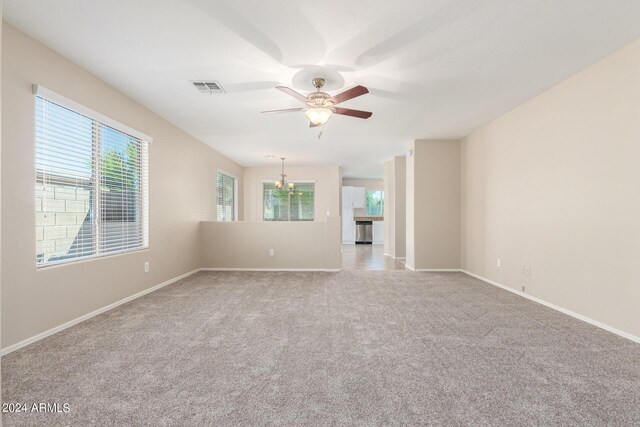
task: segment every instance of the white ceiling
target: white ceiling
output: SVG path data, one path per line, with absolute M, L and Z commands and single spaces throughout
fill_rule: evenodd
M 229 1 L 186 0 L 4 0 L 5 19 L 170 121 L 244 166 L 278 165 L 279 161 L 264 156 L 287 156 L 289 165 L 341 165 L 345 177 L 381 178 L 383 160 L 403 153 L 411 139 L 461 137 L 618 48 L 640 36 L 640 0 L 321 0 L 237 0 Z M 343 107 L 368 110 L 374 113 L 368 121 L 335 115 L 323 128 L 310 129 L 303 113 L 260 115 L 261 110 L 298 107 L 301 103 L 272 88 L 280 83 L 304 92 L 312 90 L 311 77 L 327 77 L 327 90 L 334 94 L 359 83 L 368 87 L 371 93 L 344 103 Z M 189 82 L 198 79 L 219 81 L 228 93 L 210 96 L 199 93 Z

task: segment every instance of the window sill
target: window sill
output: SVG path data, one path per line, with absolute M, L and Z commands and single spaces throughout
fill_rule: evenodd
M 36 264 L 36 271 L 39 271 L 68 266 L 110 258 L 119 257 L 132 254 L 149 251 L 149 246 L 145 246 L 145 247 L 129 250 L 96 255 L 94 255 L 72 260 L 66 260 L 47 263 L 40 264 Z

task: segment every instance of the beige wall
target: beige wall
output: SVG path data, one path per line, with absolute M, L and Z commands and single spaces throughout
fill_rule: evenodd
M 285 164 L 285 172 L 289 181 L 315 181 L 314 221 L 326 221 L 327 216 L 340 216 L 341 194 L 341 167 L 290 167 Z M 271 183 L 278 179 L 281 172 L 281 166 L 271 167 L 253 167 L 244 169 L 244 221 L 263 221 L 263 195 L 262 191 L 263 181 Z
M 384 254 L 387 255 L 391 254 L 395 249 L 394 247 L 395 243 L 392 239 L 392 229 L 394 221 L 394 218 L 391 213 L 394 209 L 394 199 L 393 182 L 391 178 L 393 171 L 393 165 L 392 160 L 384 161 L 383 170 L 383 182 L 385 195 L 385 199 L 383 209 L 383 214 L 385 219 L 384 228 Z
M 406 172 L 406 157 L 397 157 L 393 159 L 394 165 L 394 218 L 395 216 L 393 237 L 395 242 L 395 247 L 392 255 L 397 258 L 404 258 L 406 255 Z
M 531 100 L 472 134 L 464 140 L 462 150 L 463 173 L 462 264 L 464 269 L 518 290 L 525 286 L 527 293 L 636 336 L 640 335 L 640 39 Z M 523 274 L 523 265 L 531 266 L 530 276 Z M 496 258 L 501 258 L 503 267 L 497 268 Z
M 396 157 L 384 163 L 384 167 L 385 213 L 385 253 L 395 258 L 404 258 L 406 254 L 406 157 Z
M 0 0 L 0 118 L 2 117 L 2 87 L 1 83 L 2 77 L 2 60 L 1 62 L 2 54 L 2 38 L 3 22 L 2 18 L 3 14 L 3 7 L 2 0 Z M 1 246 L 1 232 L 2 228 L 1 221 L 1 181 L 1 170 L 2 172 L 1 163 L 2 139 L 2 120 L 0 119 L 0 248 Z M 1 341 L 1 327 L 2 323 L 1 321 L 2 315 L 1 302 L 2 300 L 1 295 L 2 291 L 1 270 L 1 256 L 0 259 L 0 343 Z M 3 425 L 2 420 L 0 416 L 0 427 Z M 0 404 L 1 406 L 2 400 L 0 395 Z M 1 383 L 1 371 L 0 373 L 0 385 Z
M 407 266 L 416 269 L 460 269 L 460 140 L 417 140 L 412 145 L 413 154 L 407 158 L 407 225 Z
M 406 259 L 405 263 L 410 268 L 414 268 L 415 264 L 415 190 L 414 192 L 415 184 L 415 160 L 414 155 L 415 145 L 415 141 L 410 144 L 407 154 L 405 167 L 406 173 L 406 180 L 405 184 L 406 190 L 406 248 L 405 255 Z
M 338 270 L 341 266 L 341 218 L 332 216 L 325 218 L 325 222 L 266 222 L 262 221 L 226 223 L 218 222 L 202 222 L 201 227 L 203 238 L 203 267 L 229 269 L 233 268 L 250 269 L 319 269 Z M 274 249 L 274 256 L 269 255 L 269 249 Z
M 368 190 L 384 190 L 384 181 L 381 179 L 369 179 L 347 178 L 342 178 L 342 186 L 364 187 L 365 191 Z M 354 216 L 367 216 L 366 208 L 354 208 Z
M 339 185 L 338 204 L 338 211 L 337 215 L 341 215 L 343 206 L 342 205 L 342 185 Z M 338 182 L 342 184 L 343 178 L 342 174 L 343 172 L 341 166 L 339 169 Z
M 215 172 L 218 167 L 242 177 L 242 168 L 43 45 L 31 39 L 5 22 L 3 26 L 2 51 L 2 103 L 12 107 L 2 109 L 2 266 L 2 348 L 7 347 L 170 279 L 200 267 L 202 262 L 199 221 L 215 219 Z M 35 243 L 34 97 L 31 92 L 34 82 L 155 138 L 149 149 L 150 179 L 150 250 L 35 270 Z M 145 274 L 143 266 L 144 261 L 150 261 L 151 272 Z M 240 183 L 240 205 L 242 205 L 242 183 Z
M 368 179 L 346 178 L 342 178 L 342 185 L 345 186 L 364 187 L 368 190 L 376 190 L 383 189 L 384 185 L 383 179 Z

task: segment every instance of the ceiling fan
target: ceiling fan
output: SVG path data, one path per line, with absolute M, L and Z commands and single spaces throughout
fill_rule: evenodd
M 320 126 L 326 123 L 333 114 L 339 114 L 363 119 L 367 119 L 372 116 L 371 112 L 338 107 L 336 105 L 353 98 L 369 93 L 366 87 L 359 85 L 334 96 L 332 96 L 320 90 L 325 85 L 325 79 L 321 78 L 313 78 L 312 83 L 317 90 L 305 96 L 286 86 L 276 86 L 277 89 L 293 97 L 306 104 L 306 107 L 287 109 L 263 111 L 262 113 L 279 113 L 304 111 L 306 116 L 310 121 L 309 127 L 313 127 Z

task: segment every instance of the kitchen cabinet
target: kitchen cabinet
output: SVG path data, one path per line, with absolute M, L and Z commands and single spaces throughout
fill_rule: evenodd
M 353 193 L 354 187 L 348 186 L 343 186 L 342 189 L 342 208 L 345 209 L 349 208 L 353 208 Z
M 380 244 L 384 243 L 384 221 L 373 221 L 373 243 L 376 244 Z
M 355 244 L 355 222 L 353 218 L 353 208 L 345 208 L 342 212 L 342 244 Z
M 366 207 L 366 192 L 364 187 L 342 186 L 342 205 L 343 209 L 348 208 L 362 208 Z
M 364 187 L 342 186 L 342 242 L 345 244 L 355 244 L 355 235 L 356 225 L 354 219 L 354 208 L 364 208 L 366 205 L 366 192 Z
M 353 207 L 356 208 L 365 208 L 366 206 L 366 194 L 365 187 L 353 187 Z

